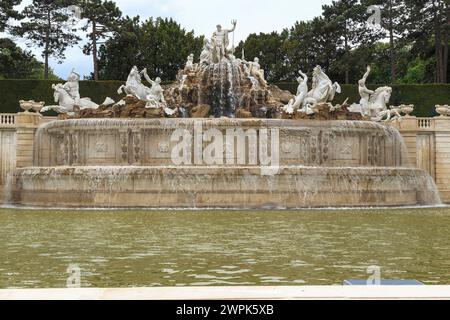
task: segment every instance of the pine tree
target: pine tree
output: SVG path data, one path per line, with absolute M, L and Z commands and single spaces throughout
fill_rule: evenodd
M 260 60 L 261 65 L 265 72 L 266 79 L 269 81 L 276 81 L 289 80 L 285 77 L 289 71 L 286 60 L 287 56 L 285 45 L 289 34 L 288 30 L 284 30 L 281 34 L 277 32 L 254 34 L 250 34 L 246 40 L 240 42 L 235 51 L 236 57 L 241 58 L 242 56 L 242 51 L 244 50 L 246 60 L 252 60 L 257 56 Z
M 14 33 L 28 40 L 28 45 L 43 48 L 42 55 L 44 59 L 44 78 L 48 80 L 49 74 L 49 57 L 55 57 L 60 63 L 65 57 L 65 51 L 68 47 L 76 44 L 81 39 L 75 34 L 76 30 L 68 23 L 72 13 L 67 9 L 71 2 L 59 0 L 33 0 L 31 4 L 22 11 L 23 16 L 27 18 L 27 22 L 22 22 L 20 26 L 14 28 Z
M 406 44 L 405 37 L 407 30 L 408 9 L 404 0 L 363 0 L 362 4 L 368 7 L 374 5 L 380 9 L 381 15 L 381 25 L 380 34 L 381 38 L 386 38 L 389 42 L 389 54 L 390 70 L 391 77 L 390 82 L 394 83 L 399 79 L 398 70 L 398 58 L 397 53 L 401 51 Z
M 419 36 L 423 35 L 429 39 L 432 39 L 434 46 L 434 54 L 436 62 L 435 81 L 438 83 L 447 83 L 448 66 L 450 22 L 450 0 L 406 0 L 411 8 L 411 18 L 420 22 L 420 30 L 415 29 L 415 34 Z
M 367 12 L 366 14 L 367 7 L 359 3 L 359 0 L 341 0 L 337 1 L 333 1 L 331 5 L 323 5 L 323 15 L 324 19 L 327 24 L 327 29 L 331 30 L 337 36 L 333 42 L 336 47 L 343 52 L 343 67 L 345 74 L 345 83 L 350 83 L 351 54 L 352 49 L 368 43 L 372 43 L 378 39 L 377 34 L 372 31 L 367 25 Z
M 15 10 L 14 11 L 14 6 L 15 6 L 21 3 L 21 0 L 1 0 L 0 3 L 0 32 L 2 32 L 6 30 L 8 21 L 10 18 L 16 19 L 20 17 L 19 13 Z
M 118 30 L 119 21 L 122 15 L 121 12 L 114 2 L 110 1 L 94 0 L 84 1 L 82 8 L 82 17 L 88 21 L 82 29 L 88 32 L 88 37 L 89 41 L 84 48 L 83 52 L 88 55 L 92 54 L 93 62 L 93 77 L 96 82 L 99 78 L 98 57 L 98 46 L 101 40 L 106 38 L 112 34 L 112 32 Z
M 44 67 L 43 63 L 37 60 L 33 54 L 29 51 L 22 49 L 15 44 L 13 40 L 6 38 L 0 38 L 0 79 L 42 79 Z M 53 74 L 50 69 L 50 78 L 55 79 L 59 79 Z

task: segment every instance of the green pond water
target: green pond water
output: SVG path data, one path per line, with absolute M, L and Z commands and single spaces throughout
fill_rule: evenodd
M 381 267 L 382 277 L 386 279 L 416 279 L 428 284 L 450 284 L 450 208 L 414 209 L 278 211 L 71 211 L 0 209 L 0 288 L 27 288 L 66 287 L 68 265 L 78 265 L 81 271 L 81 287 L 117 287 L 211 285 L 323 285 L 342 284 L 344 279 L 367 279 L 367 266 L 376 265 Z

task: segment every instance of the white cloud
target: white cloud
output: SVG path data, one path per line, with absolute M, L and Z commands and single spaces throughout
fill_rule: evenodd
M 142 20 L 152 17 L 171 17 L 181 24 L 187 31 L 194 30 L 196 35 L 203 35 L 210 36 L 218 23 L 227 28 L 231 26 L 231 19 L 238 19 L 238 24 L 235 35 L 235 42 L 245 39 L 251 33 L 278 31 L 291 27 L 296 21 L 307 20 L 320 15 L 322 4 L 331 4 L 332 0 L 228 0 L 224 1 L 208 0 L 116 0 L 117 5 L 122 11 L 124 15 L 134 16 L 139 15 Z M 83 55 L 80 47 L 69 48 L 66 54 L 67 57 L 62 66 L 51 60 L 51 66 L 59 76 L 65 78 L 73 66 L 82 74 L 87 75 L 92 71 L 92 62 L 90 57 Z M 35 50 L 36 56 L 40 58 L 40 52 Z M 21 5 L 31 2 L 27 0 Z M 20 41 L 22 47 L 25 45 Z

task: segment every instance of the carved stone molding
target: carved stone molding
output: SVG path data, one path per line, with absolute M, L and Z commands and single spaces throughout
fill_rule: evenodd
M 136 131 L 133 131 L 133 149 L 134 161 L 135 163 L 139 163 L 141 161 L 142 143 L 142 135 L 140 130 Z
M 128 130 L 122 130 L 120 131 L 119 132 L 119 137 L 120 143 L 121 157 L 123 162 L 128 162 L 128 158 L 129 142 L 129 135 Z
M 164 154 L 169 152 L 170 144 L 167 142 L 162 142 L 158 143 L 158 150 L 159 152 Z

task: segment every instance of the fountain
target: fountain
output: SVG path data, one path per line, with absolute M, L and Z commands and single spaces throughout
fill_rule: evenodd
M 189 56 L 186 66 L 179 74 L 177 83 L 164 87 L 160 85 L 160 79 L 151 80 L 145 70 L 132 69 L 125 86 L 119 89 L 128 95 L 117 104 L 108 99 L 101 106 L 85 107 L 90 101 L 85 99 L 82 107 L 77 107 L 78 93 L 66 99 L 71 104 L 53 109 L 65 111 L 65 120 L 54 121 L 41 126 L 35 135 L 34 166 L 16 170 L 12 185 L 12 198 L 14 203 L 22 205 L 61 207 L 159 207 L 182 208 L 276 208 L 375 206 L 430 205 L 439 203 L 439 197 L 432 179 L 426 172 L 410 167 L 402 138 L 395 128 L 379 122 L 385 115 L 390 90 L 382 88 L 363 105 L 331 105 L 334 95 L 340 92 L 339 84 L 332 82 L 319 66 L 314 71 L 312 90 L 308 92 L 307 77 L 303 72 L 296 97 L 267 84 L 257 58 L 252 62 L 235 58 L 228 46 L 228 35 L 237 26 L 234 21 L 232 30 L 224 30 L 219 26 L 212 39 L 205 41 L 199 64 L 194 64 L 194 56 Z M 150 89 L 141 83 L 141 74 L 153 85 Z M 379 110 L 369 118 L 365 112 L 369 110 Z M 59 92 L 64 89 L 63 85 L 54 87 Z

